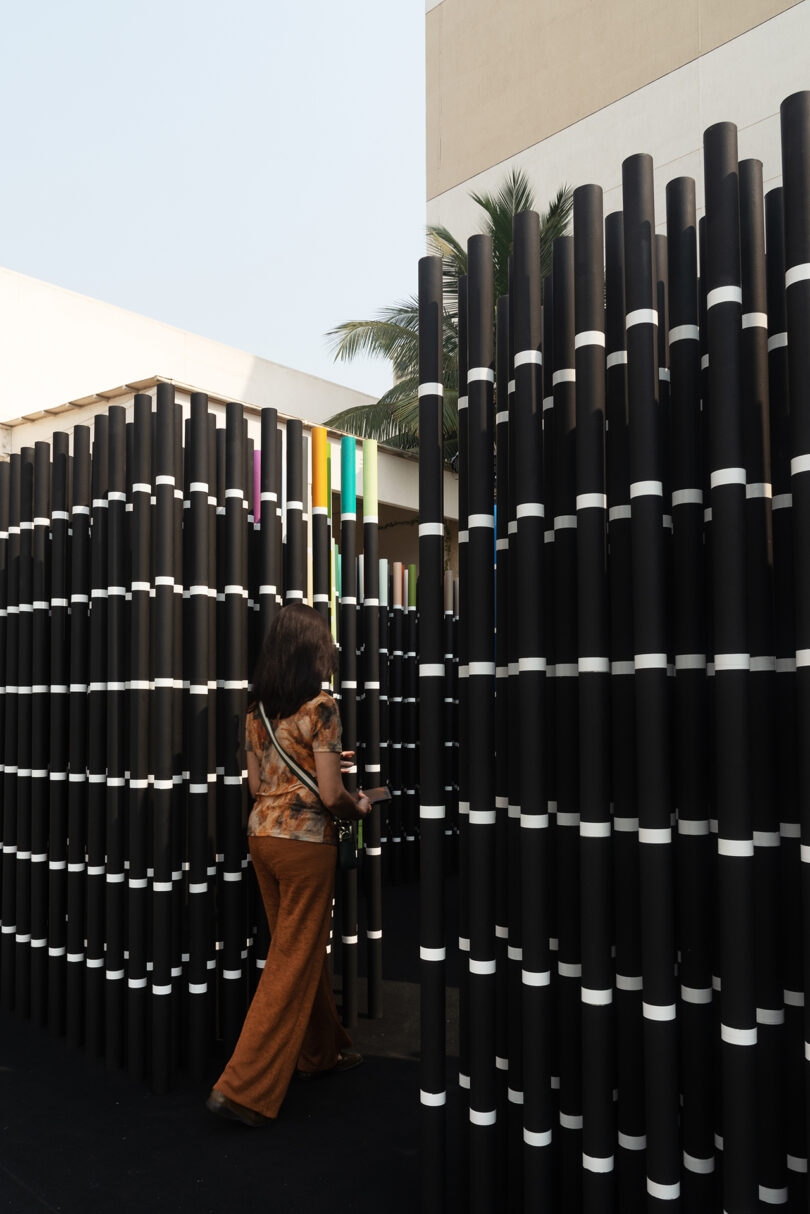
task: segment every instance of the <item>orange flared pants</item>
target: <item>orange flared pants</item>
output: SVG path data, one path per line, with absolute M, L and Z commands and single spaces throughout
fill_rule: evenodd
M 263 972 L 246 1017 L 237 1045 L 215 1088 L 234 1101 L 271 1118 L 276 1117 L 296 1067 L 306 1071 L 325 1071 L 336 1064 L 340 1050 L 351 1045 L 351 1040 L 340 1023 L 334 1001 L 326 954 L 334 885 L 336 850 L 332 845 L 265 836 L 251 836 L 248 844 L 268 919 L 271 941 Z

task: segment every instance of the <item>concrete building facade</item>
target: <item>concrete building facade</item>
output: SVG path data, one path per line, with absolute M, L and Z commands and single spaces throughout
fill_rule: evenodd
M 639 151 L 652 154 L 655 164 L 657 225 L 663 224 L 665 183 L 682 174 L 696 178 L 698 210 L 703 206 L 702 134 L 715 121 L 733 121 L 739 128 L 739 158 L 754 157 L 763 161 L 766 190 L 781 181 L 779 105 L 787 94 L 810 87 L 810 5 L 807 0 L 597 0 L 435 0 L 426 0 L 427 170 L 427 223 L 445 225 L 460 238 L 479 228 L 481 213 L 468 194 L 497 188 L 513 163 L 527 172 L 542 207 L 561 185 L 600 184 L 605 192 L 605 213 L 621 208 L 621 160 Z

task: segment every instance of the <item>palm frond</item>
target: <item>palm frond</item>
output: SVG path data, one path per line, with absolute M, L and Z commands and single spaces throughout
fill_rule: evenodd
M 367 405 L 353 406 L 334 415 L 326 421 L 327 425 L 348 434 L 363 438 L 372 438 L 389 445 L 394 445 L 393 440 L 399 436 L 400 429 L 393 415 L 391 404 L 383 397 L 380 401 Z
M 568 232 L 573 208 L 573 188 L 563 184 L 540 218 L 541 256 L 541 276 L 545 277 L 551 272 L 552 262 L 552 249 L 553 241 Z
M 380 310 L 376 318 L 369 320 L 357 320 L 344 322 L 327 332 L 326 336 L 336 361 L 348 361 L 361 354 L 387 358 L 393 362 L 395 374 L 404 374 L 418 356 L 418 300 L 412 299 Z

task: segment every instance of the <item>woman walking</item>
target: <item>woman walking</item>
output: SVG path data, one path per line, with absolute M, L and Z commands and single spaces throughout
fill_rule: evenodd
M 322 687 L 334 671 L 335 652 L 328 626 L 313 608 L 295 602 L 282 609 L 271 626 L 260 655 L 253 688 L 255 698 L 247 716 L 246 739 L 248 782 L 255 802 L 248 823 L 249 847 L 270 927 L 271 941 L 264 969 L 232 1056 L 206 1102 L 210 1111 L 255 1127 L 276 1117 L 295 1070 L 303 1079 L 360 1065 L 362 1056 L 350 1050 L 351 1040 L 338 1019 L 327 964 L 326 948 L 334 888 L 337 834 L 334 818 L 364 818 L 372 808 L 362 793 L 357 800 L 344 788 L 341 773 L 341 728 L 337 705 Z M 294 770 L 303 769 L 301 780 Z

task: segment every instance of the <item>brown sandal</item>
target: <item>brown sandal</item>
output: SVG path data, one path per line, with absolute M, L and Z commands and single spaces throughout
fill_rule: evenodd
M 252 1128 L 257 1128 L 265 1125 L 274 1120 L 232 1100 L 216 1089 L 212 1090 L 206 1102 L 206 1106 L 208 1110 L 226 1119 L 237 1121 Z

